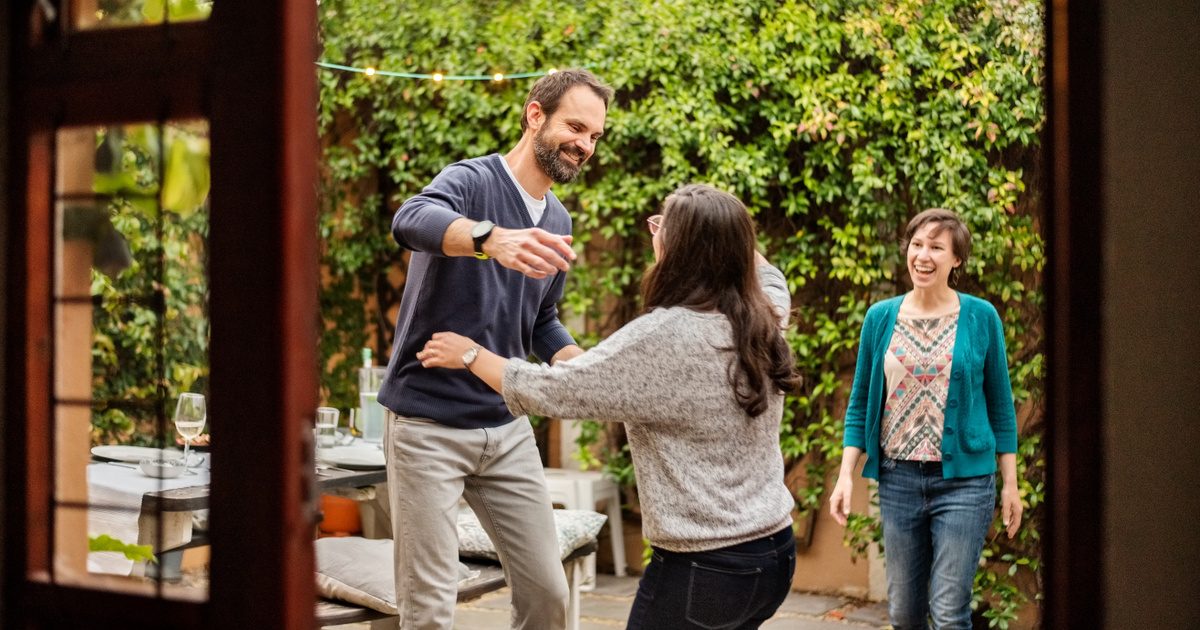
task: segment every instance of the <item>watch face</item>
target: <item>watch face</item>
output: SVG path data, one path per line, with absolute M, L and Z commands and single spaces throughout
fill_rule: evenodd
M 464 365 L 465 366 L 469 367 L 471 363 L 473 363 L 477 356 L 478 352 L 478 348 L 472 347 L 465 352 L 462 358 Z
M 477 239 L 489 233 L 494 226 L 494 223 L 485 220 L 478 223 L 472 227 L 471 234 L 472 237 Z

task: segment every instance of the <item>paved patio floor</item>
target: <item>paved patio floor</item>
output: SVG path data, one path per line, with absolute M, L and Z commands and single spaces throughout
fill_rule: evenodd
M 888 628 L 885 604 L 863 602 L 841 597 L 793 592 L 772 619 L 761 627 L 765 630 L 843 630 Z M 638 577 L 617 577 L 602 574 L 597 576 L 597 586 L 593 591 L 581 593 L 581 630 L 610 630 L 624 627 L 638 584 Z M 456 608 L 455 630 L 500 630 L 509 628 L 510 592 L 505 588 L 473 601 L 461 604 Z M 338 630 L 370 630 L 370 623 L 330 626 Z

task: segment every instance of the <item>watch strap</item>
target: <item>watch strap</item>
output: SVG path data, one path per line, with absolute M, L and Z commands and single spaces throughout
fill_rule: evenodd
M 480 345 L 475 345 L 464 352 L 462 359 L 465 368 L 469 371 L 471 366 L 478 357 L 478 355 L 482 348 Z
M 487 260 L 492 258 L 483 251 L 483 245 L 491 235 L 495 227 L 493 222 L 484 220 L 478 223 L 473 227 L 471 235 L 473 242 L 474 258 L 481 260 Z

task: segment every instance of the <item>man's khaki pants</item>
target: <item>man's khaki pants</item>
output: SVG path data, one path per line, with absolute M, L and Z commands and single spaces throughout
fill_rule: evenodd
M 388 485 L 395 553 L 395 572 L 399 626 L 403 630 L 452 629 L 457 593 L 458 567 L 457 515 L 460 496 L 465 498 L 495 546 L 512 593 L 512 629 L 559 630 L 565 627 L 568 587 L 560 559 L 555 525 L 542 467 L 531 426 L 525 416 L 500 427 L 488 429 L 456 429 L 426 419 L 402 417 L 388 411 L 384 444 L 387 455 Z

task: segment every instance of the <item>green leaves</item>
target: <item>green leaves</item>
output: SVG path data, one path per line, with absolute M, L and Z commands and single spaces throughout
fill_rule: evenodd
M 382 6 L 369 0 L 323 0 L 320 11 L 324 60 L 401 70 L 490 73 L 585 65 L 617 89 L 602 141 L 579 183 L 554 188 L 573 215 L 579 260 L 571 273 L 562 311 L 588 341 L 600 338 L 639 314 L 638 282 L 651 257 L 644 221 L 678 185 L 708 182 L 738 194 L 755 218 L 763 251 L 787 276 L 796 308 L 788 337 L 806 382 L 789 400 L 779 439 L 789 466 L 834 467 L 841 456 L 842 422 L 863 315 L 870 303 L 908 288 L 899 240 L 909 218 L 927 207 L 945 207 L 961 214 L 975 237 L 960 289 L 988 299 L 1000 309 L 1006 328 L 1015 396 L 1035 417 L 1040 404 L 1043 371 L 1040 274 L 1045 260 L 1036 176 L 1040 169 L 1037 143 L 1043 121 L 1041 4 L 1027 0 L 897 0 L 885 4 L 846 0 L 813 4 L 796 0 L 628 0 L 604 3 L 540 1 L 450 3 L 427 0 Z M 450 162 L 510 148 L 518 141 L 520 110 L 531 81 L 471 82 L 392 80 L 321 71 L 321 126 L 325 149 L 322 220 L 330 278 L 323 297 L 326 318 L 338 318 L 323 339 L 327 391 L 342 392 L 341 354 L 362 344 L 361 318 L 386 329 L 375 337 L 378 351 L 389 347 L 390 317 L 381 316 L 399 295 L 402 257 L 387 237 L 390 214 Z M 584 430 L 584 461 L 630 478 L 621 438 L 598 424 Z M 825 478 L 813 469 L 797 501 L 806 510 L 819 503 Z M 865 521 L 848 531 L 856 547 L 875 530 Z M 1035 457 L 1026 472 L 1034 480 L 1042 468 Z M 1022 439 L 1036 437 L 1039 425 L 1030 421 Z
M 155 444 L 158 440 L 164 401 L 173 401 L 178 391 L 191 391 L 198 382 L 201 390 L 208 374 L 208 343 L 206 253 L 208 218 L 205 206 L 210 185 L 207 132 L 203 123 L 109 127 L 97 132 L 97 169 L 92 190 L 109 197 L 99 205 L 129 245 L 132 265 L 112 278 L 93 270 L 91 292 L 96 298 L 92 352 L 93 384 L 96 399 L 152 403 L 127 409 L 99 408 L 93 414 L 92 438 L 99 443 Z
M 164 20 L 164 16 L 169 14 L 169 18 L 171 22 L 205 19 L 211 13 L 212 1 L 205 2 L 200 0 L 143 0 L 142 7 L 142 14 L 146 23 L 160 23 Z
M 169 127 L 166 134 L 167 149 L 163 175 L 162 208 L 185 215 L 196 211 L 207 199 L 211 181 L 209 166 L 209 146 L 207 138 L 191 134 L 174 132 Z
M 118 552 L 123 554 L 126 558 L 135 562 L 147 561 L 158 562 L 153 552 L 152 545 L 140 545 L 127 543 L 103 534 L 102 535 L 89 537 L 88 552 Z

